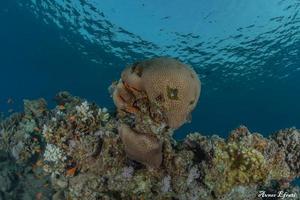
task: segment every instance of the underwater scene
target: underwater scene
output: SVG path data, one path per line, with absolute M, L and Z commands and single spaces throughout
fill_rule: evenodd
M 0 200 L 186 200 L 221 200 L 300 199 L 300 0 L 172 0 L 127 0 L 0 0 Z

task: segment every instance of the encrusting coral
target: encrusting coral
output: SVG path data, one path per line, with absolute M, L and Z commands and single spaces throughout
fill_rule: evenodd
M 186 122 L 191 114 L 197 103 L 200 95 L 201 86 L 200 81 L 195 71 L 186 65 L 174 59 L 163 57 L 148 60 L 136 63 L 126 68 L 122 73 L 120 81 L 114 84 L 113 94 L 112 94 L 115 105 L 117 106 L 120 124 L 119 129 L 124 137 L 120 137 L 125 145 L 125 149 L 129 157 L 135 160 L 143 163 L 148 166 L 159 167 L 161 162 L 161 152 L 162 138 L 171 133 L 173 129 L 179 128 L 182 124 Z M 147 153 L 140 153 L 147 148 Z M 131 141 L 131 146 L 128 145 Z M 147 143 L 146 148 L 144 144 Z
M 0 122 L 0 199 L 16 199 L 91 200 L 105 199 L 110 200 L 134 200 L 139 199 L 150 200 L 154 199 L 161 200 L 240 200 L 245 199 L 249 200 L 264 199 L 257 196 L 261 190 L 274 194 L 281 192 L 288 194 L 295 199 L 300 199 L 300 188 L 292 184 L 293 180 L 299 177 L 300 167 L 299 163 L 300 131 L 294 128 L 281 130 L 268 137 L 264 137 L 258 133 L 251 133 L 245 126 L 241 126 L 231 132 L 228 138 L 224 139 L 216 135 L 206 136 L 196 133 L 191 133 L 182 141 L 177 141 L 172 138 L 172 131 L 185 122 L 187 117 L 195 105 L 199 97 L 200 85 L 195 81 L 195 87 L 189 91 L 190 95 L 186 94 L 183 107 L 178 106 L 178 111 L 181 116 L 174 121 L 176 125 L 172 124 L 168 109 L 169 104 L 159 103 L 160 98 L 155 99 L 156 89 L 146 88 L 145 84 L 151 82 L 145 78 L 141 81 L 141 77 L 152 74 L 158 61 L 165 66 L 164 73 L 168 73 L 170 63 L 180 70 L 186 71 L 187 76 L 193 74 L 189 68 L 183 67 L 175 60 L 163 58 L 142 62 L 126 69 L 121 78 L 127 81 L 121 81 L 113 86 L 113 97 L 118 109 L 116 114 L 105 108 L 100 108 L 95 104 L 71 95 L 67 92 L 61 92 L 55 96 L 56 105 L 52 110 L 48 109 L 45 99 L 24 102 L 24 113 L 14 114 Z M 161 89 L 165 91 L 162 97 L 176 100 L 182 98 L 180 91 L 175 92 L 174 87 L 170 82 L 158 82 L 156 84 L 162 84 Z M 127 74 L 129 70 L 133 70 L 134 74 Z M 190 105 L 190 98 L 196 100 Z M 149 90 L 154 90 L 151 97 Z M 184 80 L 181 84 L 187 84 Z

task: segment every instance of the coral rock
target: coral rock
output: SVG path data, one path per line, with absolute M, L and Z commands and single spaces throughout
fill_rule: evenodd
M 154 137 L 149 135 L 141 134 L 139 134 L 135 132 L 128 126 L 122 123 L 119 127 L 119 131 L 121 138 L 121 139 L 124 144 L 126 153 L 128 157 L 144 164 L 147 166 L 157 168 L 161 165 L 162 159 L 162 145 L 160 141 Z
M 286 160 L 290 168 L 296 175 L 296 176 L 300 176 L 300 134 L 299 130 L 292 128 L 289 129 L 281 130 L 274 136 L 275 140 L 278 144 L 284 151 L 285 152 Z

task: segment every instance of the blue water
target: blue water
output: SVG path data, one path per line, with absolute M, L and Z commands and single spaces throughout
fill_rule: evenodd
M 0 0 L 0 111 L 5 112 L 11 109 L 18 110 L 22 109 L 22 99 L 27 98 L 31 99 L 43 97 L 49 100 L 49 106 L 53 106 L 51 100 L 58 91 L 65 90 L 109 108 L 114 108 L 107 89 L 111 82 L 118 79 L 123 68 L 132 62 L 157 56 L 169 56 L 177 58 L 188 64 L 192 65 L 199 75 L 202 82 L 202 91 L 199 104 L 193 114 L 193 121 L 176 131 L 176 138 L 182 138 L 187 132 L 196 131 L 206 134 L 216 133 L 222 135 L 227 135 L 229 131 L 241 124 L 246 125 L 252 131 L 262 132 L 265 136 L 279 129 L 294 126 L 300 128 L 300 0 L 254 0 L 250 1 L 230 0 L 195 0 L 179 1 L 155 0 L 151 1 L 133 0 L 126 4 L 116 0 Z M 8 98 L 12 98 L 15 104 L 6 104 Z

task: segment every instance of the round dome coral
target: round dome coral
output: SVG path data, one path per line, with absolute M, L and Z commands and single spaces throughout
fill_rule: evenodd
M 125 69 L 122 74 L 122 81 L 130 88 L 134 90 L 141 90 L 145 92 L 150 102 L 156 104 L 162 109 L 166 116 L 168 125 L 172 128 L 178 128 L 186 121 L 191 112 L 195 107 L 199 99 L 201 88 L 201 83 L 195 71 L 188 66 L 172 58 L 161 57 L 152 59 L 137 63 Z
M 198 101 L 200 94 L 201 86 L 200 81 L 196 73 L 193 69 L 174 59 L 168 58 L 157 58 L 145 62 L 146 67 L 143 72 L 142 80 L 144 88 L 147 94 L 150 101 L 155 102 L 163 106 L 167 116 L 168 121 L 168 125 L 173 128 L 177 128 L 183 124 L 186 120 L 191 111 L 194 109 Z

